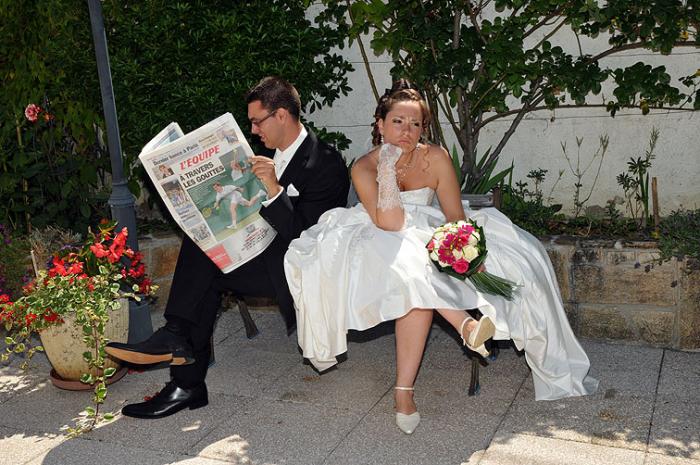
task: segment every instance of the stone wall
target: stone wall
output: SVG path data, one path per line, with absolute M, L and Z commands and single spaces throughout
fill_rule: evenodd
M 674 260 L 660 264 L 655 261 L 659 255 L 654 242 L 634 242 L 578 240 L 566 238 L 542 240 L 553 262 L 569 318 L 576 334 L 587 337 L 641 341 L 651 345 L 682 349 L 700 349 L 700 270 L 691 270 L 692 264 L 686 260 Z
M 700 270 L 691 271 L 689 262 L 672 260 L 661 265 L 653 261 L 659 254 L 653 242 L 628 243 L 557 238 L 542 241 L 552 261 L 559 283 L 564 304 L 572 326 L 576 334 L 587 337 L 638 341 L 657 346 L 684 349 L 700 349 Z M 174 235 L 141 237 L 139 245 L 154 283 L 159 285 L 157 307 L 162 309 L 168 295 L 181 239 Z M 248 303 L 256 307 L 255 302 Z

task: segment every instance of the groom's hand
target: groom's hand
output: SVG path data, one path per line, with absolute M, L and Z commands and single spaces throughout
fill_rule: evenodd
M 267 157 L 255 155 L 249 159 L 252 163 L 252 172 L 258 177 L 265 187 L 269 198 L 276 196 L 282 189 L 276 176 L 274 161 Z

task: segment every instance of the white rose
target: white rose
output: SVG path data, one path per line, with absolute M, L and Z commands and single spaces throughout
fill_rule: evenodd
M 470 262 L 476 258 L 479 254 L 477 248 L 473 246 L 469 246 L 463 249 L 463 255 L 465 259 L 469 262 Z
M 471 246 L 476 246 L 478 243 L 480 239 L 478 232 L 474 231 L 470 236 L 468 240 L 468 245 Z
M 437 254 L 437 249 L 434 249 L 429 255 L 431 260 L 436 261 L 440 260 L 439 259 L 438 252 Z

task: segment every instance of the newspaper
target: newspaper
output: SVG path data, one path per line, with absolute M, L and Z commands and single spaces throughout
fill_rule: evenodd
M 139 158 L 177 224 L 212 260 L 225 273 L 230 272 L 263 252 L 276 236 L 276 232 L 259 214 L 261 202 L 267 198 L 265 188 L 251 170 L 250 158 L 253 153 L 231 113 L 227 113 L 185 135 L 177 123 L 171 123 L 143 147 Z

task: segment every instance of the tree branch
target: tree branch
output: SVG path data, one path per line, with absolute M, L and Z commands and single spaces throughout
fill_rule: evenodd
M 478 131 L 488 124 L 498 119 L 516 114 L 522 111 L 524 107 L 518 109 L 506 111 L 484 119 L 474 130 Z M 580 105 L 572 104 L 570 105 L 559 105 L 554 108 L 556 109 L 593 108 L 607 108 L 607 104 L 586 104 Z M 689 111 L 691 112 L 695 111 L 691 108 L 671 107 L 667 107 L 650 107 L 650 110 Z M 547 106 L 537 106 L 528 109 L 529 112 L 545 110 L 552 110 Z M 637 108 L 632 106 L 625 106 L 622 108 Z
M 616 53 L 623 51 L 643 48 L 647 48 L 650 44 L 647 42 L 639 42 L 637 43 L 633 43 L 627 44 L 620 46 L 613 47 L 597 55 L 591 57 L 586 61 L 589 63 L 596 62 L 603 58 Z M 700 43 L 693 41 L 682 41 L 680 42 L 675 42 L 673 47 L 678 47 L 689 46 L 696 47 L 700 45 Z
M 555 17 L 560 15 L 561 11 L 560 9 L 556 9 L 551 13 L 540 21 L 529 30 L 524 33 L 522 38 L 523 40 L 543 26 L 551 19 Z
M 371 87 L 373 93 L 376 101 L 378 103 L 380 98 L 378 92 L 373 74 L 370 67 L 367 55 L 364 46 L 359 33 L 356 38 L 359 46 L 364 65 Z M 355 21 L 351 13 L 350 4 L 350 0 L 346 0 L 347 6 L 347 12 L 351 20 L 351 24 L 355 27 L 356 26 Z

